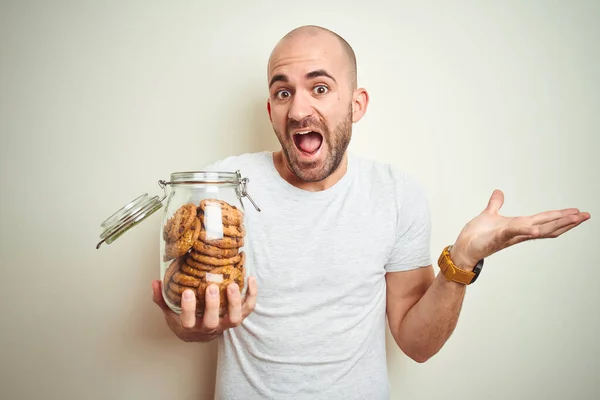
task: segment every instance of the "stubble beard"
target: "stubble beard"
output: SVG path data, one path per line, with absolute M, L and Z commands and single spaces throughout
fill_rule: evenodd
M 301 180 L 307 182 L 318 182 L 324 180 L 337 170 L 341 163 L 351 140 L 352 132 L 352 113 L 350 109 L 347 115 L 336 127 L 333 136 L 325 124 L 317 123 L 323 137 L 323 141 L 327 143 L 327 154 L 324 161 L 319 160 L 308 163 L 301 163 L 298 159 L 296 145 L 290 137 L 289 132 L 284 137 L 275 130 L 276 135 L 282 147 L 282 151 L 285 157 L 287 164 L 293 173 Z M 288 124 L 288 130 L 291 129 Z

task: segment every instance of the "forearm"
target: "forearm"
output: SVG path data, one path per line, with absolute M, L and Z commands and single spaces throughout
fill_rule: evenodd
M 438 275 L 420 300 L 408 311 L 403 320 L 394 322 L 396 327 L 391 329 L 394 339 L 402 350 L 415 361 L 424 362 L 439 351 L 456 327 L 466 289 L 465 285 L 447 281 L 442 274 Z

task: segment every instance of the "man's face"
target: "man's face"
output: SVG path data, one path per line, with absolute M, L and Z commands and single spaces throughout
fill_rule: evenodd
M 325 35 L 310 36 L 302 35 L 280 43 L 273 53 L 269 67 L 269 101 L 268 106 L 270 118 L 288 164 L 295 175 L 303 181 L 317 182 L 326 178 L 337 169 L 342 160 L 351 138 L 352 128 L 352 98 L 353 92 L 351 84 L 350 65 L 339 43 L 332 37 Z

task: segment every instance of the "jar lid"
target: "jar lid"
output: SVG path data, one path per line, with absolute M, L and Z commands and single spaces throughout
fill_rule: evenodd
M 103 230 L 100 236 L 101 241 L 96 245 L 97 250 L 103 242 L 110 244 L 127 231 L 151 215 L 162 207 L 162 200 L 157 196 L 149 198 L 147 193 L 140 196 L 125 206 L 120 209 L 100 224 Z
M 171 182 L 167 182 L 166 184 L 228 184 L 239 185 L 242 179 L 239 172 L 220 172 L 206 171 L 191 171 L 187 172 L 176 172 L 171 174 Z

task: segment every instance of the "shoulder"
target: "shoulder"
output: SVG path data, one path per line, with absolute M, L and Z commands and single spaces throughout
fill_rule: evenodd
M 403 199 L 408 199 L 416 197 L 422 198 L 427 197 L 424 185 L 413 175 L 399 166 L 354 155 L 352 155 L 352 161 L 356 167 L 356 171 L 362 181 L 369 182 L 374 186 L 379 188 L 392 195 L 401 203 Z

